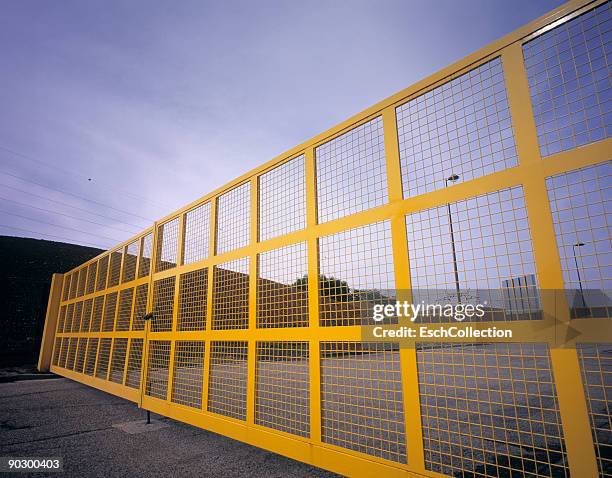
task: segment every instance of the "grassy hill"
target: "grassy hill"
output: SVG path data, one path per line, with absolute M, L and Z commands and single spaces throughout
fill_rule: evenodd
M 0 300 L 2 304 L 0 315 L 0 366 L 28 364 L 37 362 L 45 316 L 51 279 L 51 275 L 56 272 L 63 273 L 104 251 L 99 249 L 71 244 L 35 239 L 0 236 Z

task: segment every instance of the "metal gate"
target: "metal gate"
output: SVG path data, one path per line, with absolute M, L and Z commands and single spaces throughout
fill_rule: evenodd
M 142 408 L 349 476 L 612 476 L 610 408 L 612 350 L 611 306 L 601 297 L 575 304 L 553 290 L 610 290 L 610 220 L 612 107 L 611 60 L 612 19 L 610 2 L 573 1 L 284 154 L 154 224 L 151 229 L 63 275 L 54 275 L 41 354 L 40 367 L 139 404 Z M 451 344 L 437 340 L 372 340 L 371 307 L 384 299 L 381 291 L 404 291 L 475 286 L 511 290 L 516 283 L 539 289 L 540 315 L 496 315 L 481 323 L 461 322 L 456 327 L 512 326 L 513 338 L 488 342 L 454 339 Z

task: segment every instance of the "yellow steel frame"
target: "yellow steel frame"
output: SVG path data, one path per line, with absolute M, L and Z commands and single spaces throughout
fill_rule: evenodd
M 390 220 L 397 289 L 411 289 L 405 218 L 406 214 L 508 187 L 522 185 L 525 195 L 539 284 L 542 289 L 563 289 L 564 285 L 554 231 L 545 182 L 548 176 L 609 160 L 612 143 L 609 139 L 543 158 L 540 154 L 521 45 L 534 36 L 603 2 L 597 1 L 573 0 L 490 45 L 379 103 L 155 223 L 152 228 L 120 245 L 119 250 L 153 230 L 154 242 L 149 275 L 79 297 L 59 301 L 61 277 L 55 277 L 50 298 L 45 333 L 55 337 L 144 338 L 141 389 L 137 390 L 55 366 L 49 367 L 53 372 L 135 402 L 145 409 L 225 435 L 344 475 L 365 476 L 383 473 L 387 476 L 443 476 L 425 469 L 415 345 L 400 349 L 408 462 L 404 465 L 324 443 L 321 439 L 320 381 L 320 341 L 361 341 L 361 326 L 319 327 L 317 238 L 381 220 Z M 518 166 L 409 199 L 403 199 L 395 111 L 397 106 L 499 55 L 502 61 L 519 158 Z M 388 181 L 388 204 L 325 223 L 317 222 L 315 151 L 317 146 L 378 116 L 382 116 Z M 568 313 L 558 312 L 566 309 L 545 298 L 543 308 L 557 315 L 557 324 L 524 322 L 514 323 L 514 342 L 549 342 L 571 475 L 577 477 L 597 476 L 597 467 L 575 343 L 579 333 L 580 342 L 612 343 L 612 327 L 602 327 L 601 319 L 584 319 L 570 322 Z M 310 438 L 302 438 L 255 424 L 255 349 L 257 341 L 284 341 L 289 340 L 307 341 L 310 345 Z M 148 322 L 144 331 L 59 333 L 54 332 L 60 306 L 149 283 L 148 310 L 152 308 L 154 280 L 176 276 L 172 332 L 151 332 Z M 307 242 L 308 252 L 309 328 L 256 328 L 257 254 L 298 242 Z M 305 158 L 307 224 L 305 229 L 264 241 L 258 242 L 258 176 L 302 154 Z M 246 422 L 224 417 L 206 411 L 211 344 L 212 340 L 237 340 L 249 342 Z M 250 257 L 250 313 L 247 330 L 211 330 L 213 266 L 240 257 Z M 222 254 L 215 254 L 217 198 L 223 193 L 247 181 L 251 183 L 250 245 Z M 206 340 L 202 411 L 169 402 L 173 377 L 175 341 L 180 340 Z M 203 267 L 209 268 L 206 331 L 177 332 L 179 275 Z M 206 202 L 211 202 L 210 255 L 204 260 L 189 264 L 182 264 L 186 212 Z M 154 339 L 171 341 L 167 399 L 163 400 L 143 395 L 149 341 Z M 155 271 L 157 248 L 157 226 L 176 217 L 180 218 L 177 266 L 160 272 Z M 41 350 L 41 368 L 50 360 L 53 340 L 46 339 Z M 79 267 L 93 263 L 103 255 Z M 142 259 L 139 254 L 136 271 Z

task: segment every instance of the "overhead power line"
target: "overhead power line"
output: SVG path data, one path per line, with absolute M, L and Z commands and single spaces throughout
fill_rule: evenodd
M 0 225 L 0 228 L 8 229 L 18 231 L 24 232 L 37 235 L 49 237 L 59 239 L 70 242 L 74 240 L 73 238 L 68 238 L 51 234 L 34 231 L 17 227 L 12 226 Z M 104 250 L 106 250 L 108 246 L 102 246 L 102 245 L 85 242 L 81 242 L 80 245 L 85 245 L 90 246 Z
M 0 213 L 6 214 L 28 220 L 60 228 L 65 230 L 69 230 L 101 239 L 106 239 L 115 243 L 121 242 L 120 240 L 99 234 L 95 234 L 85 231 L 67 226 L 62 225 L 48 222 L 18 214 L 6 211 L 0 210 Z
M 0 145 L 0 149 L 11 154 L 19 157 L 45 166 L 51 169 L 64 172 L 66 174 L 86 180 L 91 182 L 91 178 L 82 173 L 66 169 L 61 167 L 33 157 Z M 173 208 L 170 205 L 159 203 L 150 199 L 116 187 L 107 185 L 105 187 L 116 191 L 129 197 L 150 203 L 156 206 L 166 208 Z
M 60 201 L 43 196 L 35 194 L 29 191 L 25 190 L 1 183 L 0 182 L 0 187 L 8 188 L 28 195 L 34 197 L 58 204 L 67 207 L 73 208 L 80 211 L 106 219 L 107 219 L 136 228 L 134 232 L 138 232 L 142 230 L 142 226 L 124 221 L 119 219 L 115 218 L 91 211 L 87 209 L 78 207 L 71 204 Z
M 0 200 L 13 203 L 21 206 L 63 216 L 80 221 L 87 222 L 91 224 L 98 225 L 107 228 L 126 233 L 132 234 L 132 231 L 127 230 L 97 222 L 75 216 L 57 211 L 52 210 L 39 207 L 13 200 L 0 196 Z
M 51 187 L 35 181 L 28 179 L 22 177 L 5 171 L 0 171 L 0 173 L 8 176 L 13 177 L 22 181 L 31 183 L 41 187 L 59 192 L 63 194 L 69 195 L 88 202 L 113 210 L 136 217 L 143 220 L 150 222 L 154 222 L 154 220 L 149 218 L 132 213 L 91 199 L 86 198 L 82 196 L 57 188 Z

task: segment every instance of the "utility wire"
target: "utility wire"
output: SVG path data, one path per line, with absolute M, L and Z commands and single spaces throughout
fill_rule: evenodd
M 133 232 L 136 232 L 142 230 L 142 226 L 135 224 L 123 221 L 115 218 L 91 211 L 87 209 L 78 207 L 71 204 L 60 201 L 43 196 L 35 194 L 29 191 L 17 188 L 6 184 L 0 183 L 0 187 L 8 188 L 28 195 L 34 197 L 55 203 L 64 206 L 76 209 L 77 210 L 85 212 L 92 215 L 98 216 L 102 218 L 107 219 L 133 227 L 138 230 Z
M 32 221 L 37 222 L 67 230 L 69 230 L 99 238 L 106 239 L 117 243 L 122 241 L 106 236 L 95 234 L 67 226 L 65 226 L 44 221 L 37 219 L 6 211 L 0 210 L 0 213 L 6 214 L 21 218 Z
M 79 172 L 68 170 L 49 163 L 6 147 L 0 145 L 0 149 L 11 154 L 19 157 L 45 166 L 52 169 L 63 172 L 69 175 L 91 181 L 91 178 Z M 169 208 L 173 207 L 166 204 L 159 203 L 150 199 L 112 186 L 106 185 L 105 188 L 112 189 L 132 198 L 151 203 L 159 207 Z
M 91 203 L 110 209 L 126 214 L 136 217 L 149 222 L 154 222 L 154 220 L 146 217 L 142 216 L 98 202 L 70 192 L 56 188 L 50 187 L 32 180 L 23 178 L 23 177 L 4 171 L 0 171 L 0 174 L 2 174 L 13 177 L 22 181 L 28 182 L 39 186 L 48 189 L 54 190 L 63 194 L 66 194 Z
M 80 221 L 86 222 L 104 227 L 118 231 L 127 233 L 132 234 L 132 231 L 127 230 L 111 226 L 101 223 L 97 222 L 71 215 L 60 212 L 34 206 L 29 204 L 16 201 L 0 196 L 0 200 L 13 203 L 17 205 L 34 209 L 46 212 L 63 216 Z
M 73 244 L 74 238 L 66 238 L 66 237 L 49 234 L 11 226 L 0 225 L 0 228 L 2 228 L 34 234 L 59 239 L 66 241 L 70 241 L 69 243 Z M 99 245 L 100 244 L 94 244 L 86 242 L 80 243 L 83 244 L 104 250 L 108 249 L 108 247 Z M 8 237 L 14 237 L 13 235 Z

